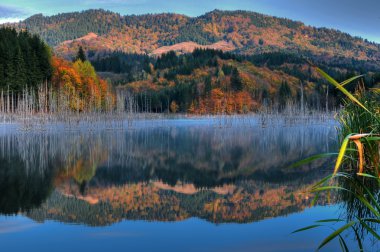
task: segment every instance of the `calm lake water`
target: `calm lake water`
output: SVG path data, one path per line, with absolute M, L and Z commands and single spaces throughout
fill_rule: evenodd
M 322 197 L 317 207 L 309 208 L 313 196 L 305 190 L 332 170 L 331 160 L 321 160 L 300 168 L 288 168 L 291 164 L 310 155 L 337 150 L 335 123 L 331 121 L 314 121 L 291 123 L 280 121 L 263 125 L 257 120 L 238 120 L 224 122 L 208 119 L 177 119 L 161 121 L 137 121 L 132 127 L 121 130 L 82 129 L 76 130 L 56 126 L 43 131 L 21 132 L 16 125 L 0 126 L 0 237 L 1 251 L 112 251 L 178 251 L 314 251 L 318 245 L 331 231 L 323 228 L 297 234 L 290 234 L 296 229 L 310 225 L 316 220 L 337 217 L 341 211 L 339 205 L 330 205 Z M 325 251 L 337 251 L 340 245 L 336 242 L 329 245 Z

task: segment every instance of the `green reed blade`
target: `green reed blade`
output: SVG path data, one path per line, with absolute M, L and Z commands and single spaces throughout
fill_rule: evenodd
M 326 238 L 325 238 L 319 246 L 318 249 L 319 250 L 332 240 L 338 236 L 343 232 L 355 224 L 357 222 L 352 221 L 350 222 L 338 229 L 332 233 Z
M 341 235 L 339 235 L 339 241 L 341 245 L 342 251 L 346 252 L 350 252 L 349 251 L 348 247 L 346 243 Z
M 363 243 L 362 245 L 361 239 L 357 230 L 354 226 L 352 228 L 354 231 L 355 236 L 358 243 L 359 251 L 360 252 L 364 252 Z
M 321 220 L 315 221 L 318 223 L 333 222 L 341 222 L 345 220 L 342 219 L 323 219 L 325 220 Z
M 290 166 L 289 168 L 295 168 L 312 162 L 312 161 L 327 157 L 333 156 L 337 156 L 339 154 L 337 153 L 322 153 L 324 154 L 319 154 L 311 156 L 305 159 L 299 161 Z
M 333 85 L 343 93 L 352 101 L 370 113 L 371 113 L 363 104 L 348 91 L 335 80 L 329 75 L 321 69 L 320 68 L 316 68 L 319 73 L 329 82 Z
M 318 224 L 309 226 L 299 229 L 296 230 L 292 232 L 292 234 L 295 233 L 301 232 L 307 230 L 314 229 L 314 228 L 322 226 L 323 225 L 316 225 Z
M 343 160 L 343 158 L 345 154 L 349 141 L 349 137 L 353 135 L 354 134 L 351 134 L 347 136 L 346 137 L 342 143 L 338 156 L 335 166 L 334 171 L 334 173 L 332 174 L 336 175 Z
M 364 77 L 364 75 L 358 75 L 360 76 L 355 76 L 351 78 L 340 83 L 339 85 L 342 87 L 360 78 Z
M 366 224 L 363 220 L 359 218 L 360 219 L 358 219 L 363 227 L 377 239 L 380 240 L 380 235 L 373 229 Z

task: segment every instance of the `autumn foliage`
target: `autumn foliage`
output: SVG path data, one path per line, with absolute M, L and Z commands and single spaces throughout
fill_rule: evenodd
M 235 93 L 231 92 L 223 92 L 220 88 L 216 88 L 211 91 L 211 96 L 206 98 L 202 98 L 197 102 L 193 102 L 190 107 L 188 112 L 195 114 L 233 114 L 237 113 L 241 114 L 256 110 L 260 105 L 255 101 L 254 101 L 249 93 L 245 91 Z
M 73 63 L 67 61 L 53 56 L 52 60 L 53 70 L 52 83 L 59 96 L 60 97 L 64 97 L 67 99 L 59 99 L 72 109 L 78 111 L 87 111 L 96 110 L 98 111 L 111 109 L 115 102 L 115 97 L 111 92 L 107 82 L 98 77 L 93 67 L 90 62 L 78 60 Z M 60 107 L 64 106 L 65 104 L 60 104 Z
M 229 48 L 230 46 L 220 46 L 230 44 L 238 51 L 244 54 L 259 54 L 264 52 L 279 51 L 305 52 L 319 58 L 331 58 L 335 55 L 350 59 L 379 61 L 379 48 L 376 44 L 333 29 L 319 28 L 308 26 L 300 22 L 282 18 L 273 17 L 249 11 L 227 11 L 215 10 L 195 18 L 176 14 L 156 14 L 123 16 L 109 11 L 99 10 L 89 10 L 79 13 L 68 13 L 47 17 L 37 15 L 13 25 L 19 29 L 27 28 L 33 33 L 39 34 L 49 45 L 54 47 L 57 55 L 68 57 L 74 56 L 81 45 L 87 51 L 101 52 L 106 51 L 121 51 L 127 53 L 147 54 L 168 51 L 168 45 L 178 47 L 179 43 L 187 43 L 184 48 L 182 44 L 179 49 L 189 52 L 185 48 L 194 43 L 201 45 L 211 45 L 216 42 L 218 46 L 210 46 L 216 49 Z M 169 50 L 177 50 L 174 48 L 169 46 Z

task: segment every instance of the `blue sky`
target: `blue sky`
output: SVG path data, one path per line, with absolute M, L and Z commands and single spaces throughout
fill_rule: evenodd
M 285 17 L 301 21 L 312 26 L 335 28 L 380 43 L 380 0 L 0 0 L 0 22 L 13 21 L 23 19 L 31 15 L 39 13 L 46 15 L 53 15 L 59 13 L 84 10 L 94 8 L 102 8 L 117 12 L 121 14 L 140 14 L 151 13 L 172 12 L 194 16 L 198 16 L 214 9 L 231 10 L 241 9 L 254 11 L 276 16 Z

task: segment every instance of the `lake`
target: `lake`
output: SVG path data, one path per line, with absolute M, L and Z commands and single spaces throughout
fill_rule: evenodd
M 333 159 L 319 160 L 299 168 L 289 168 L 294 162 L 315 154 L 337 150 L 336 123 L 332 120 L 314 120 L 291 122 L 280 119 L 263 123 L 259 118 L 222 119 L 194 118 L 189 119 L 155 120 L 141 120 L 134 122 L 132 126 L 112 130 L 93 127 L 66 128 L 62 126 L 47 127 L 42 130 L 20 131 L 17 125 L 0 125 L 0 240 L 2 251 L 111 251 L 196 251 L 314 251 L 318 245 L 332 230 L 322 228 L 291 235 L 296 229 L 313 224 L 315 220 L 339 217 L 341 207 L 328 201 L 327 197 L 320 197 L 315 207 L 310 207 L 314 196 L 306 190 L 333 170 Z M 325 251 L 335 251 L 339 249 L 339 242 L 333 242 L 327 246 Z

